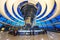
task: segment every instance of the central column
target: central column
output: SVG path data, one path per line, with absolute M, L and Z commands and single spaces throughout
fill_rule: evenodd
M 28 3 L 24 5 L 21 7 L 22 14 L 24 18 L 25 22 L 25 27 L 26 27 L 29 28 L 27 27 L 31 28 L 33 21 L 37 11 L 37 9 L 35 5 L 30 3 Z
M 26 24 L 30 24 L 31 26 L 31 17 L 28 17 L 25 21 Z

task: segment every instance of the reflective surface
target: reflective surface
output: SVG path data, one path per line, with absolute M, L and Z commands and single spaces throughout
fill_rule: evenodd
M 48 38 L 50 40 L 60 40 L 60 33 L 51 32 L 47 32 Z
M 48 32 L 46 33 L 48 34 L 43 34 L 32 36 L 34 35 L 26 36 L 27 35 L 21 36 L 23 35 L 19 36 L 21 35 L 17 36 L 9 35 L 8 32 L 0 32 L 0 40 L 60 40 L 59 36 L 60 38 L 60 33 Z

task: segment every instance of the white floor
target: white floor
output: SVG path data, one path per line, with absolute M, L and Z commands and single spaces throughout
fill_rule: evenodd
M 48 32 L 47 33 L 47 34 L 36 35 L 34 36 L 16 36 L 10 35 L 6 32 L 0 32 L 0 40 L 60 40 L 60 33 Z

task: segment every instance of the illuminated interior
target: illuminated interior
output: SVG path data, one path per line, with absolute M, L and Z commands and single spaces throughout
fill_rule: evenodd
M 13 0 L 3 0 L 2 1 L 0 0 L 0 28 L 5 25 L 15 26 L 14 27 L 22 27 L 23 28 L 25 25 L 26 22 L 30 23 L 30 21 L 29 20 L 32 20 L 28 18 L 28 20 L 25 20 L 25 18 L 27 16 L 27 14 L 30 15 L 31 12 L 30 11 L 31 11 L 31 9 L 29 9 L 30 6 L 33 5 L 35 8 L 38 9 L 33 12 L 33 15 L 36 15 L 33 17 L 33 21 L 32 21 L 33 22 L 30 28 L 29 26 L 26 27 L 27 28 L 29 27 L 29 29 L 28 30 L 32 30 L 33 28 L 34 30 L 40 30 L 40 29 L 44 29 L 44 30 L 50 30 L 50 31 L 53 31 L 58 29 L 60 29 L 60 6 L 59 6 L 59 3 L 60 3 L 59 0 L 58 1 L 57 0 L 54 0 L 52 1 L 52 0 L 48 0 L 46 1 L 46 0 L 39 0 L 37 1 L 37 0 L 34 1 L 33 0 L 26 0 L 26 1 L 22 0 L 21 1 L 19 0 L 17 1 L 17 0 L 15 0 L 13 1 Z M 26 4 L 30 4 L 30 6 L 29 7 L 27 6 L 27 10 L 25 10 L 25 8 L 24 9 L 22 9 L 22 11 L 21 11 L 22 6 L 26 5 Z M 23 10 L 25 10 L 24 13 L 26 12 L 26 14 L 23 14 L 23 12 L 22 12 Z M 33 8 L 32 8 L 32 11 L 33 11 Z M 32 17 L 32 15 L 30 17 Z M 28 12 L 25 11 L 28 11 Z M 36 29 L 35 26 L 36 26 Z M 3 4 L 1 5 L 1 4 Z M 51 4 L 53 4 L 51 5 Z M 36 13 L 34 14 L 34 13 Z M 34 26 L 32 27 L 32 26 Z M 33 2 L 32 2 L 33 1 Z M 28 14 L 29 13 L 29 14 Z M 23 29 L 22 30 L 23 30 Z

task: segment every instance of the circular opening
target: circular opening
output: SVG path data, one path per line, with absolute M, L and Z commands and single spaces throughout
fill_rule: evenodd
M 29 17 L 34 18 L 37 11 L 36 5 L 35 7 L 33 4 L 28 3 L 26 4 L 21 7 L 21 11 L 23 15 L 24 19 L 28 19 L 26 18 Z

